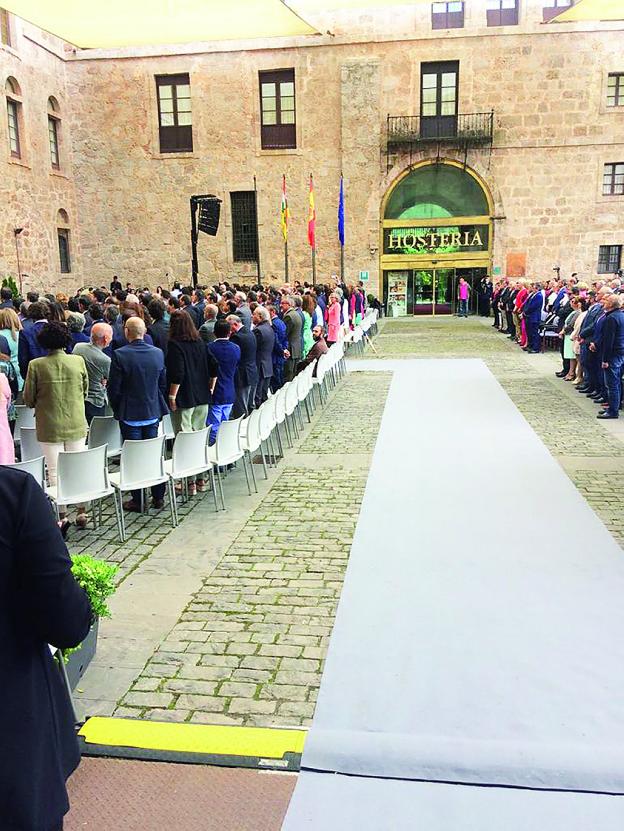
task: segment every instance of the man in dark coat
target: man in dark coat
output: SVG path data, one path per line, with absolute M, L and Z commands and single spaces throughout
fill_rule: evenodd
M 230 417 L 236 396 L 235 385 L 236 372 L 241 358 L 241 352 L 239 346 L 230 341 L 230 325 L 227 320 L 217 320 L 214 328 L 215 340 L 207 345 L 208 350 L 216 360 L 218 365 L 218 374 L 208 415 L 208 422 L 211 426 L 210 443 L 214 444 L 221 423 Z
M 232 419 L 248 415 L 254 407 L 255 393 L 258 380 L 257 353 L 257 346 L 256 339 L 252 333 L 243 323 L 238 314 L 227 315 L 226 321 L 230 324 L 231 329 L 230 342 L 239 346 L 241 354 L 236 377 L 236 396 L 232 413 Z
M 254 328 L 253 333 L 256 339 L 257 353 L 258 381 L 255 394 L 255 404 L 257 408 L 267 400 L 269 387 L 273 373 L 273 349 L 275 341 L 275 334 L 272 327 L 269 312 L 263 306 L 259 306 L 254 310 L 253 317 Z
M 144 321 L 137 317 L 131 317 L 126 321 L 124 333 L 129 345 L 120 347 L 113 354 L 107 388 L 109 400 L 115 416 L 119 422 L 123 440 L 143 440 L 157 437 L 160 419 L 168 413 L 166 375 L 163 351 L 154 346 L 147 344 L 144 340 L 146 329 Z M 153 508 L 162 508 L 165 489 L 165 483 L 151 487 Z M 132 499 L 124 504 L 125 509 L 132 512 L 140 512 L 140 491 L 132 491 Z
M 612 294 L 605 299 L 606 314 L 602 330 L 601 349 L 601 367 L 604 373 L 604 381 L 607 393 L 608 403 L 600 412 L 597 417 L 603 419 L 614 419 L 619 417 L 619 412 L 622 395 L 622 371 L 624 367 L 624 311 L 622 311 L 623 299 L 622 295 Z
M 292 380 L 295 374 L 296 367 L 302 356 L 302 328 L 303 330 L 302 318 L 295 307 L 295 301 L 290 297 L 284 297 L 280 304 L 283 315 L 282 318 L 286 328 L 286 334 L 288 341 L 288 350 L 285 356 L 286 360 L 284 370 L 284 378 L 286 382 Z
M 0 467 L 0 825 L 4 831 L 59 831 L 69 807 L 65 782 L 79 763 L 79 750 L 75 734 L 71 705 L 59 671 L 47 644 L 63 649 L 76 646 L 87 636 L 91 623 L 91 608 L 86 595 L 73 578 L 68 553 L 43 491 L 30 474 L 8 467 Z
M 47 321 L 47 304 L 36 302 L 30 305 L 27 312 L 28 318 L 31 323 L 30 327 L 24 327 L 20 333 L 18 341 L 18 361 L 21 375 L 23 379 L 26 379 L 29 364 L 32 359 L 44 356 L 48 354 L 48 350 L 40 346 L 38 342 L 37 336 L 43 326 Z
M 539 325 L 543 308 L 543 296 L 541 292 L 542 287 L 540 283 L 531 284 L 530 293 L 525 302 L 522 310 L 527 331 L 528 347 L 527 351 L 532 354 L 537 354 L 540 350 Z

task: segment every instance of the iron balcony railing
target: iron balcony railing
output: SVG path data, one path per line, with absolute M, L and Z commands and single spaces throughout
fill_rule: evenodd
M 493 142 L 494 111 L 482 113 L 461 114 L 454 116 L 387 116 L 387 143 L 389 148 L 432 142 L 452 143 L 470 146 L 487 145 Z

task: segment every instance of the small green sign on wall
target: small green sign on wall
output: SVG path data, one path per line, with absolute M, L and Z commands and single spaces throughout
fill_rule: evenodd
M 360 271 L 359 274 L 359 281 L 364 282 L 368 282 L 369 280 L 369 272 L 367 271 Z

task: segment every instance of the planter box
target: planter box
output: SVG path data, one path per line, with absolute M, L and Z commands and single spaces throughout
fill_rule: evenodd
M 96 652 L 98 630 L 100 621 L 96 619 L 85 639 L 77 650 L 71 654 L 66 664 L 66 670 L 71 688 L 73 691 L 86 671 Z

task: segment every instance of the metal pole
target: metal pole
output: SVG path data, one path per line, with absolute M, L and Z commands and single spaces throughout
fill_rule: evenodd
M 22 295 L 22 277 L 20 259 L 19 253 L 18 236 L 22 229 L 14 229 L 14 233 L 16 252 L 17 264 L 18 276 L 18 280 L 20 296 Z
M 257 265 L 257 282 L 261 284 L 261 263 L 260 256 L 259 233 L 259 224 L 257 188 L 256 177 L 255 174 L 253 178 L 254 184 L 254 192 L 256 216 L 256 221 L 255 230 L 256 236 L 257 258 L 256 257 Z
M 312 274 L 313 286 L 316 286 L 316 251 L 314 246 L 312 249 Z
M 344 247 L 345 246 L 341 245 L 340 250 L 340 274 L 341 282 L 344 283 Z
M 196 218 L 197 202 L 192 196 L 190 200 L 191 222 L 191 235 L 192 257 L 192 283 L 193 287 L 197 287 L 198 276 L 197 239 L 198 235 Z
M 284 261 L 285 281 L 288 285 L 289 279 L 289 273 L 288 250 L 288 243 L 286 239 L 284 242 Z

